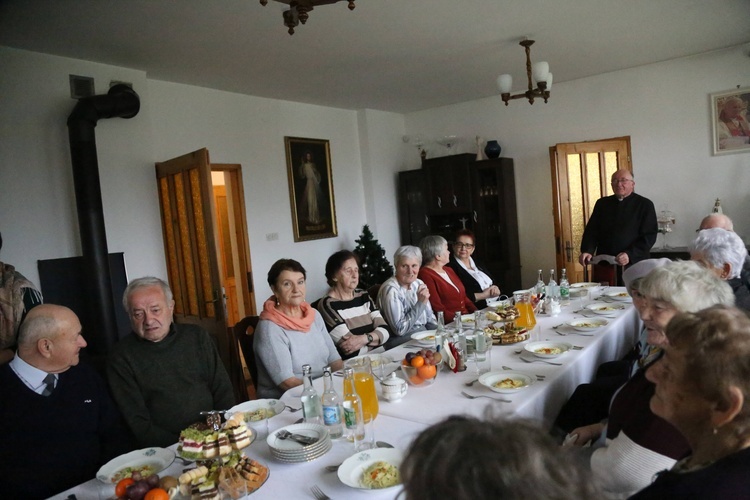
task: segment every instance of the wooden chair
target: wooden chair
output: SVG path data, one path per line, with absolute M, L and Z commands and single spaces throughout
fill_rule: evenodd
M 379 289 L 381 288 L 381 284 L 377 284 L 370 286 L 367 290 L 368 294 L 373 301 L 377 304 L 378 296 Z
M 259 316 L 247 316 L 234 325 L 232 329 L 234 339 L 239 345 L 249 371 L 254 386 L 257 390 L 258 373 L 257 366 L 255 362 L 253 343 L 253 336 L 259 320 Z

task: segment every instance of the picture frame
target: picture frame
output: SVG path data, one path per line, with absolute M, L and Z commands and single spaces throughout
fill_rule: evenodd
M 285 145 L 294 236 L 294 242 L 337 237 L 337 228 L 331 164 L 330 146 L 328 140 L 285 136 Z
M 719 155 L 750 152 L 750 87 L 738 88 L 731 91 L 710 94 L 712 129 L 712 137 L 713 155 Z

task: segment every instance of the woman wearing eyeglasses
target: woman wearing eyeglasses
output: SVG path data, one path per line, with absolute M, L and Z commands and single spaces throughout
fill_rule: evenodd
M 476 262 L 472 257 L 475 247 L 475 240 L 474 233 L 466 228 L 457 232 L 453 246 L 453 252 L 447 265 L 457 274 L 465 289 L 467 298 L 473 302 L 479 310 L 486 307 L 488 302 L 492 302 L 501 292 L 486 268 Z
M 352 358 L 384 344 L 390 336 L 389 327 L 374 302 L 366 291 L 357 289 L 359 281 L 359 262 L 356 254 L 348 250 L 341 250 L 330 256 L 326 264 L 325 273 L 330 289 L 328 295 L 320 300 L 317 307 L 336 346 L 343 360 Z

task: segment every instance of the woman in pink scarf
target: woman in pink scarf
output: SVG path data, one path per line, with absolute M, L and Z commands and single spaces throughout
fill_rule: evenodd
M 343 368 L 343 363 L 328 333 L 321 315 L 305 301 L 306 272 L 299 262 L 291 259 L 279 259 L 269 271 L 267 280 L 274 294 L 265 302 L 254 337 L 254 347 L 256 362 L 258 369 L 258 386 L 257 393 L 259 398 L 278 398 L 288 389 L 302 384 L 302 365 L 307 364 L 311 365 L 313 378 L 322 376 L 324 366 L 330 366 L 333 371 Z

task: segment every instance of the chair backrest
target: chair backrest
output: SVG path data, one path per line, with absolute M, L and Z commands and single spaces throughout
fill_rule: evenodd
M 239 344 L 246 364 L 250 373 L 254 387 L 257 389 L 258 377 L 258 373 L 257 366 L 255 361 L 253 343 L 255 330 L 259 320 L 259 316 L 247 316 L 238 322 L 233 328 L 235 338 Z
M 378 298 L 379 289 L 381 288 L 381 284 L 377 284 L 370 286 L 367 290 L 367 291 L 371 299 L 377 304 Z

